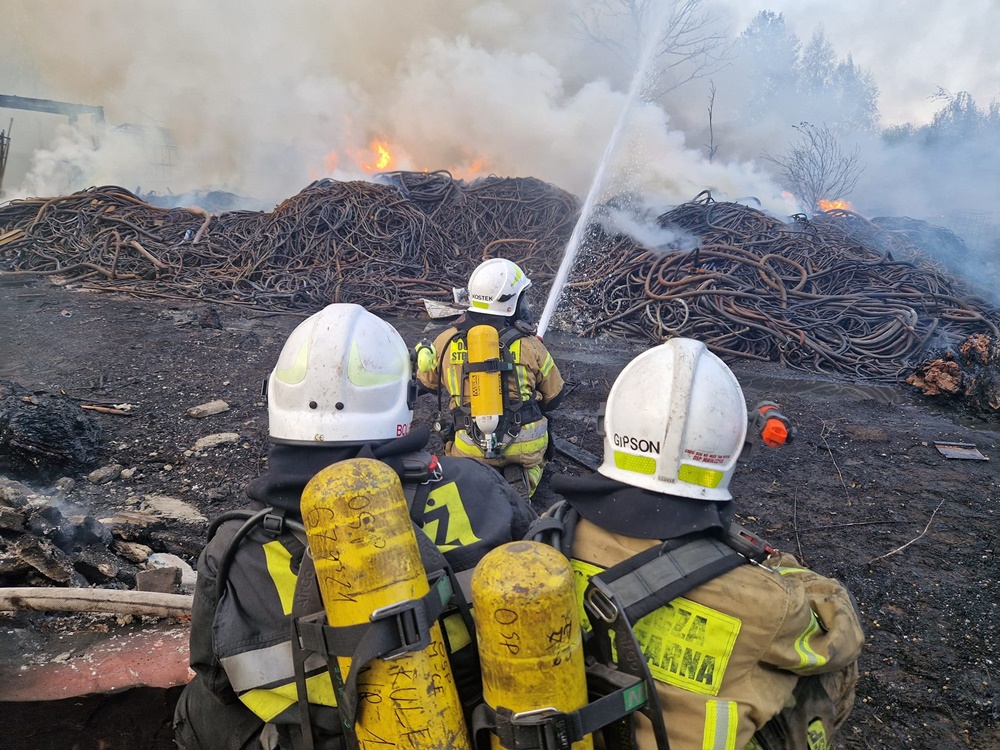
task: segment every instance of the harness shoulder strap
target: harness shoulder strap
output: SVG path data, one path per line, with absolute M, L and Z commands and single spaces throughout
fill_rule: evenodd
M 695 588 L 747 562 L 747 558 L 734 550 L 721 540 L 710 537 L 703 537 L 678 544 L 665 543 L 637 555 L 594 576 L 598 582 L 591 593 L 595 606 L 603 606 L 608 591 L 613 591 L 629 623 L 633 624 L 644 616 Z
M 669 540 L 591 577 L 584 592 L 584 606 L 593 629 L 586 644 L 589 659 L 607 669 L 620 671 L 647 686 L 648 700 L 606 723 L 605 738 L 608 747 L 627 747 L 627 739 L 631 731 L 628 718 L 631 711 L 639 710 L 650 719 L 658 747 L 667 750 L 669 743 L 652 677 L 632 627 L 642 617 L 699 586 L 745 563 L 760 562 L 774 551 L 768 544 L 733 522 L 722 538 L 710 537 Z M 529 528 L 526 538 L 553 545 L 570 558 L 578 512 L 564 500 L 555 504 Z M 588 684 L 592 685 L 597 676 L 588 668 Z M 591 693 L 608 695 L 599 688 Z
M 362 666 L 375 658 L 385 658 L 425 648 L 430 640 L 430 627 L 453 606 L 461 615 L 475 647 L 475 633 L 470 609 L 460 591 L 457 579 L 445 557 L 419 525 L 412 524 L 430 587 L 429 591 L 423 598 L 383 608 L 366 624 L 331 628 L 326 622 L 325 611 L 308 547 L 302 561 L 293 600 L 292 621 L 292 649 L 302 735 L 307 745 L 306 750 L 312 750 L 314 740 L 309 722 L 309 708 L 306 689 L 306 661 L 316 653 L 324 659 L 334 688 L 344 727 L 350 743 L 359 708 L 356 678 Z M 345 679 L 336 656 L 351 656 L 353 667 Z M 461 696 L 468 709 L 481 700 L 481 694 Z

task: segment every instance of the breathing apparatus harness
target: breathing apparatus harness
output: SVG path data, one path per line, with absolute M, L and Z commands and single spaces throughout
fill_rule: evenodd
M 456 323 L 458 330 L 449 339 L 443 348 L 438 368 L 438 382 L 443 383 L 444 359 L 455 342 L 465 351 L 465 358 L 461 367 L 462 373 L 458 380 L 460 392 L 451 395 L 459 405 L 451 410 L 454 430 L 464 430 L 474 440 L 487 458 L 496 458 L 502 456 L 517 437 L 523 425 L 537 421 L 542 418 L 543 412 L 537 400 L 523 401 L 520 394 L 520 384 L 517 372 L 517 362 L 511 349 L 515 341 L 526 336 L 534 335 L 534 328 L 525 320 L 516 320 L 513 325 L 503 329 L 499 336 L 499 356 L 477 363 L 469 363 L 467 342 L 470 330 L 479 323 L 471 321 L 467 316 Z M 468 375 L 479 372 L 500 374 L 503 406 L 497 440 L 493 441 L 480 429 L 472 415 L 471 403 L 466 405 L 466 380 Z M 438 413 L 443 413 L 442 394 L 440 386 L 438 392 Z
M 388 659 L 428 646 L 432 624 L 450 613 L 460 615 L 475 649 L 475 632 L 471 612 L 456 575 L 442 553 L 418 524 L 414 523 L 413 528 L 429 583 L 429 592 L 421 598 L 382 608 L 373 613 L 370 623 L 344 627 L 328 626 L 309 547 L 306 543 L 297 575 L 291 614 L 291 643 L 302 741 L 306 750 L 313 750 L 316 746 L 306 683 L 307 671 L 315 671 L 315 664 L 305 666 L 310 657 L 319 656 L 324 660 L 334 685 L 343 727 L 341 748 L 357 747 L 353 732 L 358 710 L 358 691 L 356 681 L 361 666 L 375 658 Z M 208 542 L 225 522 L 243 519 L 243 523 L 223 551 L 217 572 L 216 602 L 226 588 L 229 570 L 241 542 L 257 527 L 275 538 L 290 532 L 305 544 L 306 532 L 302 522 L 288 517 L 287 510 L 268 506 L 258 510 L 238 510 L 225 512 L 212 521 L 208 530 Z M 442 480 L 440 466 L 434 454 L 422 452 L 405 456 L 401 481 L 408 508 L 412 508 L 418 487 Z M 462 701 L 467 714 L 481 701 L 481 692 L 467 692 Z M 349 656 L 358 669 L 352 669 L 345 681 L 339 667 L 337 656 Z M 358 457 L 379 458 L 385 446 L 364 447 Z M 401 441 L 393 441 L 396 451 Z
M 650 720 L 658 749 L 670 749 L 655 684 L 632 627 L 641 618 L 691 590 L 745 563 L 759 564 L 777 553 L 776 549 L 734 522 L 720 535 L 670 539 L 591 577 L 583 594 L 583 605 L 592 629 L 585 635 L 586 673 L 591 702 L 575 713 L 533 717 L 527 722 L 506 716 L 493 716 L 498 736 L 510 735 L 516 738 L 525 733 L 565 739 L 557 743 L 529 746 L 565 749 L 582 734 L 566 732 L 564 727 L 579 728 L 590 718 L 590 732 L 601 729 L 607 747 L 612 750 L 634 747 L 632 714 L 638 710 Z M 563 499 L 555 504 L 530 527 L 526 539 L 549 544 L 570 558 L 579 512 Z M 507 747 L 526 747 L 530 745 L 503 744 Z M 599 716 L 597 726 L 591 724 Z

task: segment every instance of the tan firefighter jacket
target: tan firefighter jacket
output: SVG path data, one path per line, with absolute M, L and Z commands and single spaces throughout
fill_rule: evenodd
M 782 555 L 763 566 L 747 564 L 727 572 L 640 619 L 633 628 L 657 685 L 671 750 L 733 750 L 745 748 L 756 731 L 787 706 L 799 676 L 852 669 L 863 644 L 863 633 L 850 595 L 840 583 L 800 567 L 791 555 Z M 581 518 L 576 528 L 572 551 L 579 600 L 589 577 L 659 543 L 610 533 Z M 638 747 L 643 750 L 657 747 L 647 720 L 639 716 Z
M 522 402 L 544 408 L 557 399 L 565 385 L 557 366 L 541 340 L 533 335 L 525 335 L 515 339 L 508 345 L 515 364 L 514 376 L 508 379 L 509 396 L 518 395 Z M 469 403 L 468 394 L 464 404 L 459 404 L 459 395 L 462 391 L 462 382 L 466 377 L 463 367 L 467 360 L 466 338 L 457 327 L 449 327 L 434 340 L 434 347 L 438 357 L 438 366 L 429 372 L 417 372 L 418 379 L 428 390 L 438 391 L 442 383 L 449 397 L 448 408 L 454 410 Z M 544 462 L 544 455 L 548 442 L 547 419 L 539 414 L 537 418 L 525 422 L 510 447 L 505 451 L 503 460 L 489 463 L 519 463 L 527 467 L 541 466 Z M 483 453 L 477 444 L 456 424 L 457 434 L 449 454 L 482 459 Z M 463 391 L 469 394 L 468 384 Z

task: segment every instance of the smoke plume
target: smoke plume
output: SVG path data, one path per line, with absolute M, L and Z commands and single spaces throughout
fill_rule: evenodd
M 0 93 L 103 106 L 107 125 L 100 128 L 84 116 L 72 131 L 60 116 L 15 110 L 0 113 L 13 119 L 12 144 L 3 198 L 56 195 L 101 183 L 160 193 L 212 189 L 232 191 L 268 208 L 319 178 L 363 179 L 373 171 L 444 169 L 465 180 L 489 174 L 536 177 L 585 196 L 625 99 L 631 72 L 600 38 L 629 39 L 627 30 L 610 18 L 597 35 L 578 21 L 592 5 L 582 0 L 514 0 L 402 3 L 389 0 L 300 0 L 286 4 L 249 0 L 66 3 L 55 0 L 7 0 L 1 32 Z M 668 208 L 709 189 L 718 200 L 748 200 L 781 217 L 802 210 L 760 155 L 780 152 L 794 137 L 794 125 L 819 115 L 794 97 L 751 122 L 741 110 L 749 73 L 732 64 L 690 81 L 658 101 L 636 103 L 605 194 L 641 193 L 645 205 Z M 860 147 L 866 168 L 852 198 L 852 208 L 866 215 L 910 215 L 930 219 L 965 211 L 992 211 L 988 197 L 999 193 L 1000 169 L 988 169 L 996 157 L 970 147 L 950 160 L 910 146 L 889 147 L 875 133 L 852 138 L 846 147 Z M 767 6 L 789 13 L 788 22 L 804 44 L 815 28 L 803 6 L 813 7 L 841 59 L 849 55 L 874 69 L 890 55 L 918 55 L 904 40 L 890 44 L 884 23 L 879 38 L 858 28 L 859 10 L 822 18 L 812 4 L 776 0 Z M 711 15 L 719 32 L 734 42 L 757 8 L 735 0 L 706 0 L 695 4 Z M 906 80 L 906 96 L 930 96 L 943 82 Z M 929 5 L 898 0 L 886 3 L 905 18 L 906 7 Z M 955 15 L 966 21 L 985 1 L 975 0 Z M 916 44 L 926 42 L 928 24 L 921 22 Z

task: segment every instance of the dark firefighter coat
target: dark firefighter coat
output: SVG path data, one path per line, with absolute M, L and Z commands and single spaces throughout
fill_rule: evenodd
M 221 596 L 216 599 L 216 574 L 219 562 L 241 521 L 223 523 L 199 557 L 190 646 L 192 667 L 213 693 L 227 704 L 237 698 L 264 722 L 297 729 L 299 719 L 290 641 L 290 616 L 297 572 L 307 544 L 293 533 L 274 535 L 258 526 L 238 546 Z M 536 514 L 495 470 L 469 459 L 440 458 L 440 477 L 419 484 L 408 478 L 403 459 L 415 456 L 411 453 L 388 454 L 383 445 L 378 457 L 399 472 L 405 491 L 413 495 L 411 516 L 440 549 L 455 573 L 472 569 L 483 555 L 496 546 L 522 538 Z M 248 493 L 257 508 L 273 505 L 297 519 L 300 491 L 318 471 L 338 461 L 355 457 L 360 448 L 332 449 L 273 446 L 269 456 L 269 473 L 251 483 Z M 320 656 L 306 662 L 307 688 L 313 725 L 336 735 L 339 721 L 330 677 Z M 469 636 L 459 616 L 444 622 L 453 652 L 469 643 Z M 391 443 L 411 452 L 415 442 L 425 447 L 428 433 L 425 428 Z M 463 676 L 456 667 L 456 680 L 461 688 Z
M 846 718 L 853 703 L 856 664 L 864 638 L 852 597 L 840 583 L 803 568 L 789 555 L 781 555 L 762 565 L 744 564 L 702 585 L 640 619 L 633 628 L 657 686 L 671 750 L 743 750 L 762 727 L 793 701 L 793 692 L 801 676 L 834 673 L 839 679 L 829 734 Z M 554 477 L 553 485 L 581 515 L 572 541 L 572 562 L 581 599 L 588 578 L 671 537 L 715 533 L 728 523 L 733 503 L 715 503 L 660 495 L 597 476 L 588 478 Z M 643 717 L 638 730 L 639 749 L 656 748 L 648 723 Z M 805 746 L 788 743 L 782 747 Z

